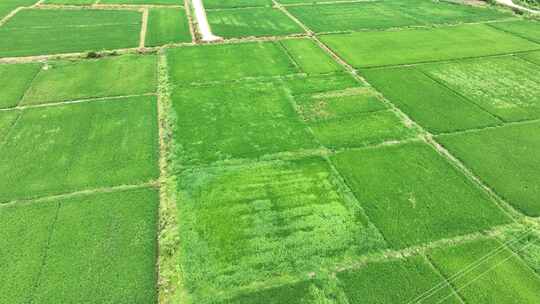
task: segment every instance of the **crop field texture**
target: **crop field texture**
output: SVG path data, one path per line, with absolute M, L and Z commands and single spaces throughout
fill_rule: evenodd
M 125 304 L 533 304 L 540 303 L 540 24 L 534 14 L 520 13 L 484 0 L 202 0 L 151 0 L 0 0 L 0 304 L 114 303 Z

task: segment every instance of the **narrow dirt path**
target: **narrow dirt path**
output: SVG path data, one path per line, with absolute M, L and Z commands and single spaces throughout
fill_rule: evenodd
M 201 41 L 208 41 L 206 42 L 212 41 L 221 40 L 222 38 L 213 34 L 207 19 L 206 13 L 203 5 L 202 0 L 192 0 L 192 3 L 197 23 L 201 37 Z

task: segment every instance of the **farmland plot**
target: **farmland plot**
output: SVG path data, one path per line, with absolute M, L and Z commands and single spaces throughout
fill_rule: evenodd
M 359 68 L 407 64 L 473 57 L 503 54 L 540 49 L 540 44 L 529 41 L 495 29 L 486 25 L 479 24 L 477 25 L 465 25 L 427 29 L 414 29 L 391 31 L 360 32 L 349 34 L 327 35 L 321 36 L 321 40 L 334 50 L 353 66 Z
M 540 122 L 505 126 L 501 128 L 481 130 L 481 131 L 438 137 L 439 141 L 460 159 L 494 190 L 516 208 L 526 214 L 532 216 L 540 216 L 540 177 L 537 172 L 540 168 L 540 158 L 537 152 L 540 148 Z
M 104 97 L 135 95 L 147 93 L 155 93 L 157 84 L 156 56 L 150 55 L 142 56 L 126 55 L 118 57 L 113 57 L 97 60 L 47 62 L 47 68 L 42 69 L 32 82 L 21 103 L 23 105 L 30 105 L 64 101 Z
M 516 35 L 521 37 L 535 42 L 540 44 L 540 22 L 536 21 L 519 20 L 519 21 L 506 22 L 494 23 L 490 25 L 496 28 Z
M 492 226 L 507 223 L 509 220 L 488 197 L 431 148 L 423 143 L 410 143 L 401 145 L 355 151 L 353 150 L 339 153 L 331 158 L 352 189 L 368 216 L 380 230 L 392 247 L 400 248 L 486 229 Z
M 240 166 L 187 170 L 179 176 L 179 190 L 177 203 L 180 221 L 179 232 L 184 244 L 181 248 L 181 264 L 186 285 L 199 304 L 218 299 L 221 293 L 253 285 L 282 283 L 304 277 L 309 270 L 315 273 L 340 264 L 357 255 L 385 245 L 380 236 L 367 222 L 352 197 L 342 194 L 341 186 L 323 158 L 312 157 L 297 160 L 251 163 Z
M 436 266 L 445 276 L 450 278 L 452 283 L 467 302 L 474 303 L 537 303 L 540 289 L 540 278 L 513 253 L 502 244 L 494 240 L 481 240 L 452 247 L 433 250 L 430 256 Z
M 0 65 L 0 78 L 2 81 L 2 90 L 0 90 L 0 108 L 8 108 L 16 106 L 20 101 L 33 79 L 40 69 L 40 64 L 23 64 L 19 65 L 11 64 L 7 65 Z
M 168 5 L 183 6 L 183 1 L 179 0 L 100 0 L 99 3 L 104 4 L 124 4 L 143 5 Z
M 412 67 L 393 68 L 366 70 L 362 73 L 375 88 L 381 92 L 386 98 L 397 106 L 414 120 L 433 133 L 440 133 L 492 126 L 501 124 L 501 120 L 491 114 L 428 76 L 419 69 Z
M 310 39 L 288 39 L 280 41 L 280 44 L 285 48 L 287 53 L 291 56 L 292 60 L 297 64 L 301 71 L 310 75 L 336 72 L 342 69 L 330 56 L 320 49 L 320 47 Z
M 213 33 L 221 37 L 228 38 L 254 36 L 272 36 L 296 34 L 303 33 L 303 29 L 281 11 L 274 8 L 262 7 L 260 8 L 252 8 L 233 10 L 209 10 L 206 12 Z
M 253 292 L 245 292 L 226 300 L 219 302 L 221 304 L 280 304 L 284 303 L 293 304 L 322 303 L 320 302 L 328 300 L 322 292 L 316 286 L 316 285 L 308 281 L 307 281 L 261 289 Z
M 343 287 L 344 292 L 348 299 L 348 303 L 355 304 L 366 303 L 364 304 L 387 303 L 409 303 L 414 302 L 440 304 L 461 303 L 457 296 L 450 287 L 429 263 L 425 258 L 418 256 L 414 256 L 409 258 L 370 263 L 357 269 L 340 272 L 337 276 Z
M 170 43 L 191 42 L 192 39 L 186 14 L 183 9 L 150 9 L 149 14 L 148 25 L 145 44 L 147 46 L 156 46 Z
M 478 105 L 478 106 L 505 121 L 518 121 L 528 119 L 540 118 L 540 68 L 534 64 L 515 57 L 500 57 L 502 58 L 484 59 L 466 61 L 422 67 L 430 75 Z
M 0 150 L 0 173 L 3 177 L 3 186 L 0 190 L 0 202 L 69 192 L 86 189 L 147 182 L 157 177 L 157 127 L 155 97 L 135 97 L 111 101 L 101 101 L 24 110 L 20 119 L 10 132 Z
M 268 7 L 272 6 L 272 0 L 204 0 L 204 4 L 205 8 L 209 9 L 224 8 L 230 8 L 251 7 L 262 7 L 266 6 Z
M 21 11 L 0 28 L 0 38 L 3 42 L 0 46 L 0 57 L 11 57 L 75 52 L 96 51 L 107 49 L 116 49 L 134 47 L 138 46 L 141 21 L 141 12 L 130 11 L 80 10 L 35 10 L 29 9 Z
M 156 251 L 157 191 L 148 189 L 80 196 L 67 199 L 58 199 L 45 202 L 15 204 L 0 207 L 0 245 L 0 263 L 4 271 L 0 274 L 0 302 L 5 303 L 20 303 L 29 301 L 37 303 L 72 303 L 76 302 L 97 303 L 113 302 L 118 303 L 147 303 L 154 302 L 156 297 L 154 292 Z M 118 280 L 118 274 L 122 274 L 125 280 Z
M 529 53 L 525 53 L 518 55 L 522 58 L 535 64 L 540 65 L 540 52 L 531 52 Z
M 0 112 L 0 147 L 3 142 L 4 142 L 4 138 L 7 137 L 8 134 L 12 127 L 15 123 L 19 117 L 20 113 L 19 111 L 6 111 L 4 112 Z

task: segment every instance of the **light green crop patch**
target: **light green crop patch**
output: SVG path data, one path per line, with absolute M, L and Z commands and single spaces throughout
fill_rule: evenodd
M 497 207 L 493 201 L 426 143 L 411 143 L 385 147 L 350 151 L 339 153 L 331 158 L 338 170 L 348 183 L 371 221 L 376 225 L 393 248 L 402 248 L 487 229 L 493 226 L 507 223 L 511 220 Z
M 145 44 L 147 46 L 157 46 L 171 43 L 188 42 L 192 41 L 188 20 L 184 9 L 149 9 L 148 25 Z
M 409 258 L 369 263 L 357 269 L 344 271 L 337 274 L 339 280 L 344 292 L 348 299 L 348 303 L 363 303 L 367 304 L 386 303 L 406 303 L 445 304 L 462 303 L 451 288 L 429 263 L 426 259 L 420 256 L 413 256 Z
M 156 102 L 154 97 L 140 97 L 125 99 L 83 103 L 23 110 L 21 118 L 10 132 L 0 150 L 0 173 L 3 185 L 0 189 L 0 202 L 69 192 L 86 189 L 147 182 L 158 177 L 158 151 Z
M 540 65 L 540 51 L 536 51 L 538 52 L 535 52 L 523 53 L 518 56 L 533 63 Z
M 181 0 L 100 0 L 99 3 L 102 4 L 123 4 L 142 5 L 168 5 L 183 6 L 184 2 Z
M 97 0 L 45 0 L 44 3 L 45 4 L 64 5 L 90 5 L 94 4 Z
M 530 268 L 504 245 L 494 240 L 487 239 L 446 248 L 435 249 L 429 254 L 436 266 L 449 279 L 451 283 L 468 303 L 488 304 L 495 303 L 514 303 L 533 304 L 539 301 L 540 280 Z
M 2 64 L 0 67 L 0 76 L 2 87 L 0 91 L 0 108 L 6 108 L 15 107 L 20 101 L 35 76 L 38 72 L 40 68 L 40 64 Z
M 335 61 L 312 40 L 310 39 L 288 39 L 280 41 L 281 44 L 299 67 L 302 71 L 310 75 L 336 72 L 343 70 L 336 61 Z
M 17 120 L 20 114 L 20 111 L 14 110 L 12 111 L 0 111 L 0 147 L 3 142 L 4 138 L 6 137 Z
M 93 98 L 135 95 L 155 92 L 157 84 L 157 58 L 153 55 L 137 56 L 133 54 L 96 60 L 66 61 L 50 62 L 41 70 L 33 82 L 21 103 L 25 105 L 40 104 L 52 102 Z
M 391 102 L 415 121 L 431 132 L 436 133 L 450 132 L 497 125 L 502 123 L 498 118 L 456 93 L 435 81 L 418 69 L 414 68 L 389 68 L 385 69 L 368 69 L 361 72 L 369 82 Z
M 540 43 L 540 21 L 522 20 L 518 20 L 520 21 L 502 22 L 495 23 L 489 24 L 498 29 L 514 34 L 518 36 L 535 42 Z
M 265 6 L 269 7 L 273 5 L 272 0 L 204 0 L 204 5 L 206 9 L 223 8 L 230 8 L 251 7 L 261 7 Z
M 429 74 L 489 112 L 506 121 L 515 121 L 540 118 L 540 69 L 537 65 L 515 57 L 502 57 L 464 61 L 456 63 L 443 64 L 423 67 Z
M 516 208 L 529 216 L 540 216 L 540 177 L 538 173 L 540 169 L 540 155 L 536 152 L 540 150 L 540 123 L 536 122 L 517 125 L 511 125 L 500 128 L 484 130 L 462 134 L 443 136 L 437 138 L 447 149 L 461 160 L 478 176 L 500 195 Z
M 199 82 L 199 83 L 215 81 L 236 80 L 244 78 L 277 76 L 291 74 L 299 72 L 282 48 L 275 42 L 257 42 L 255 43 L 209 45 L 171 49 L 167 51 L 170 75 L 173 84 L 181 84 Z
M 36 289 L 32 297 L 34 303 L 68 303 L 83 302 L 95 304 L 102 303 L 155 303 L 157 298 L 155 288 L 157 279 L 155 269 L 157 250 L 156 236 L 158 213 L 158 192 L 154 189 L 138 189 L 134 190 L 83 196 L 59 201 L 60 205 L 56 222 L 50 236 L 47 248 L 47 253 Z
M 514 252 L 522 258 L 525 263 L 537 273 L 540 274 L 540 227 L 528 226 L 522 226 L 520 227 L 511 227 L 504 230 L 497 235 L 497 239 L 506 245 Z
M 218 303 L 220 304 L 281 304 L 285 303 L 290 304 L 308 304 L 331 303 L 320 289 L 311 282 L 307 281 L 289 284 L 288 284 L 267 288 L 261 288 L 253 292 L 246 292 L 232 298 Z
M 297 160 L 253 163 L 241 166 L 186 170 L 179 177 L 177 202 L 179 219 L 179 230 L 182 241 L 180 263 L 186 288 L 192 294 L 194 303 L 205 303 L 210 300 L 217 300 L 219 296 L 251 286 L 269 286 L 305 277 L 307 273 L 327 270 L 351 260 L 361 254 L 385 245 L 381 237 L 368 223 L 351 196 L 343 194 L 343 189 L 323 158 L 314 157 Z
M 132 11 L 108 10 L 59 10 L 27 9 L 21 11 L 0 28 L 0 52 L 0 57 L 11 57 L 94 51 L 138 47 L 142 17 L 140 12 Z
M 31 299 L 31 293 L 37 281 L 44 257 L 49 236 L 58 208 L 57 204 L 27 204 L 23 203 L 6 206 L 0 206 L 0 264 L 2 271 L 0 271 L 0 303 L 28 303 Z
M 279 9 L 268 7 L 259 7 L 257 8 L 249 8 L 234 10 L 209 10 L 206 12 L 213 34 L 226 38 L 243 37 L 276 36 L 283 35 L 299 34 L 305 32 L 302 28 Z
M 176 156 L 180 165 L 185 165 L 206 163 L 234 158 L 242 158 L 257 157 L 266 154 L 318 147 L 314 140 L 297 116 L 291 103 L 291 98 L 282 86 L 269 83 L 247 83 L 243 84 L 229 84 L 205 87 L 182 87 L 175 90 L 172 97 L 174 111 L 177 117 L 175 130 Z
M 349 34 L 329 35 L 324 35 L 319 38 L 354 67 L 361 68 L 407 64 L 455 59 L 502 54 L 540 49 L 540 44 L 535 43 L 495 29 L 482 23 L 474 25 L 463 25 L 448 27 L 413 29 L 390 31 L 357 32 Z

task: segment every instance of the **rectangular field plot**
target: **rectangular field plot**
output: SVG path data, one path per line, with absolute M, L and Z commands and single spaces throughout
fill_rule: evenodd
M 43 203 L 33 204 L 23 204 L 0 206 L 0 265 L 2 269 L 0 273 L 0 303 L 29 303 L 31 299 L 31 293 L 28 291 L 33 289 L 37 281 L 44 257 L 50 230 L 52 228 L 57 210 L 57 204 L 47 204 Z
M 427 0 L 404 0 L 402 1 L 369 1 L 353 3 L 311 5 L 286 7 L 289 11 L 303 22 L 312 30 L 318 32 L 353 31 L 360 30 L 379 29 L 447 23 L 476 22 L 501 18 L 511 17 L 511 14 L 502 13 L 495 9 L 452 4 L 443 1 L 439 2 Z
M 409 303 L 454 304 L 462 303 L 458 298 L 451 288 L 429 263 L 425 258 L 418 256 L 413 256 L 405 259 L 391 260 L 383 262 L 375 262 L 362 266 L 358 269 L 344 271 L 337 274 L 337 277 L 341 283 L 349 304 Z
M 84 196 L 59 201 L 60 204 L 54 229 L 50 235 L 46 257 L 37 286 L 33 295 L 33 303 L 73 303 L 82 302 L 95 304 L 102 303 L 156 303 L 156 273 L 155 269 L 157 248 L 156 240 L 157 228 L 158 192 L 153 189 L 139 189 L 135 190 Z
M 267 6 L 269 7 L 273 5 L 272 0 L 215 0 L 204 0 L 204 5 L 206 9 L 223 8 L 228 8 L 251 7 L 260 7 Z
M 302 28 L 279 9 L 267 7 L 251 8 L 232 10 L 207 10 L 206 12 L 213 34 L 224 38 L 245 37 L 251 36 L 255 37 L 260 36 L 274 36 L 295 34 L 299 34 L 305 32 Z
M 46 68 L 42 69 L 33 81 L 22 101 L 21 105 L 28 105 L 93 98 L 135 95 L 155 92 L 157 84 L 157 60 L 155 55 L 138 56 L 134 55 L 125 55 L 117 57 L 109 57 L 97 60 L 66 61 L 48 62 Z
M 316 142 L 308 132 L 306 127 L 298 119 L 291 103 L 291 98 L 283 87 L 269 83 L 228 84 L 206 87 L 189 87 L 176 89 L 172 97 L 174 110 L 177 116 L 177 120 L 175 140 L 177 147 L 176 155 L 184 165 L 206 163 L 233 158 L 257 157 L 266 154 L 317 147 Z
M 540 43 L 540 21 L 518 20 L 520 21 L 502 22 L 490 24 L 492 26 L 503 31 L 511 33 L 515 35 L 535 42 Z
M 429 255 L 436 266 L 450 281 L 467 303 L 483 304 L 508 303 L 532 304 L 540 302 L 540 279 L 524 262 L 502 244 L 494 240 L 485 239 L 447 248 L 434 249 Z
M 100 0 L 99 3 L 102 4 L 122 4 L 141 5 L 166 5 L 183 6 L 184 2 L 180 0 Z
M 335 61 L 312 40 L 308 39 L 288 39 L 280 41 L 280 43 L 285 49 L 302 71 L 310 75 L 336 72 L 342 70 L 338 63 Z
M 95 3 L 96 3 L 97 0 L 44 0 L 44 4 L 64 5 L 91 5 Z
M 20 119 L 11 131 L 0 149 L 0 173 L 3 177 L 3 185 L 0 189 L 0 202 L 69 192 L 85 189 L 146 182 L 158 176 L 157 160 L 158 152 L 156 105 L 154 97 L 138 97 L 134 98 L 84 103 L 24 110 Z
M 171 76 L 171 81 L 175 84 L 232 80 L 251 77 L 263 77 L 276 76 L 290 74 L 299 72 L 282 48 L 275 42 L 255 43 L 251 43 L 212 45 L 189 47 L 185 47 L 168 50 L 168 59 L 169 69 Z
M 486 229 L 492 226 L 510 221 L 487 196 L 467 179 L 432 148 L 422 143 L 412 143 L 408 144 L 344 152 L 331 158 L 352 189 L 367 215 L 379 229 L 393 248 L 401 248 L 465 234 Z
M 29 9 L 21 11 L 0 28 L 0 38 L 3 42 L 0 46 L 0 57 L 11 57 L 75 52 L 96 51 L 107 49 L 116 49 L 134 47 L 138 46 L 141 22 L 141 13 L 133 11 L 79 10 L 33 10 Z
M 217 304 L 285 304 L 312 304 L 325 303 L 329 300 L 316 286 L 308 281 L 307 281 L 267 288 L 261 288 L 253 292 L 246 292 L 232 298 L 220 302 Z
M 540 67 L 534 64 L 515 57 L 501 57 L 466 61 L 421 67 L 431 76 L 475 103 L 482 108 L 505 121 L 518 121 L 528 119 L 540 118 Z
M 216 300 L 219 295 L 255 284 L 260 286 L 304 278 L 309 271 L 316 273 L 336 266 L 350 258 L 385 245 L 380 236 L 365 220 L 355 201 L 350 196 L 342 194 L 341 187 L 326 161 L 321 158 L 315 157 L 296 160 L 252 163 L 241 166 L 186 170 L 179 178 L 177 202 L 179 217 L 179 232 L 183 243 L 180 261 L 186 288 L 191 292 L 196 303 L 208 303 L 204 300 Z
M 0 77 L 2 84 L 2 88 L 0 91 L 0 108 L 8 108 L 16 106 L 20 101 L 33 79 L 40 69 L 40 64 L 2 64 L 0 67 Z
M 146 36 L 145 46 L 157 46 L 170 43 L 191 42 L 192 40 L 187 17 L 185 11 L 182 9 L 171 9 L 149 9 L 148 26 Z
M 414 68 L 389 68 L 387 69 L 369 69 L 362 72 L 368 81 L 391 102 L 398 107 L 415 121 L 428 130 L 435 133 L 448 132 L 497 125 L 501 123 L 499 119 L 488 112 L 427 76 L 421 70 Z
M 345 60 L 355 67 L 360 68 L 418 63 L 481 56 L 511 53 L 523 51 L 540 49 L 540 45 L 482 24 L 423 29 L 412 29 L 393 31 L 360 32 L 348 34 L 328 35 L 321 36 L 321 40 L 335 51 Z
M 461 160 L 478 176 L 500 195 L 516 208 L 529 216 L 540 216 L 540 168 L 540 122 L 511 125 L 498 128 L 462 134 L 443 136 L 437 138 L 447 149 Z

